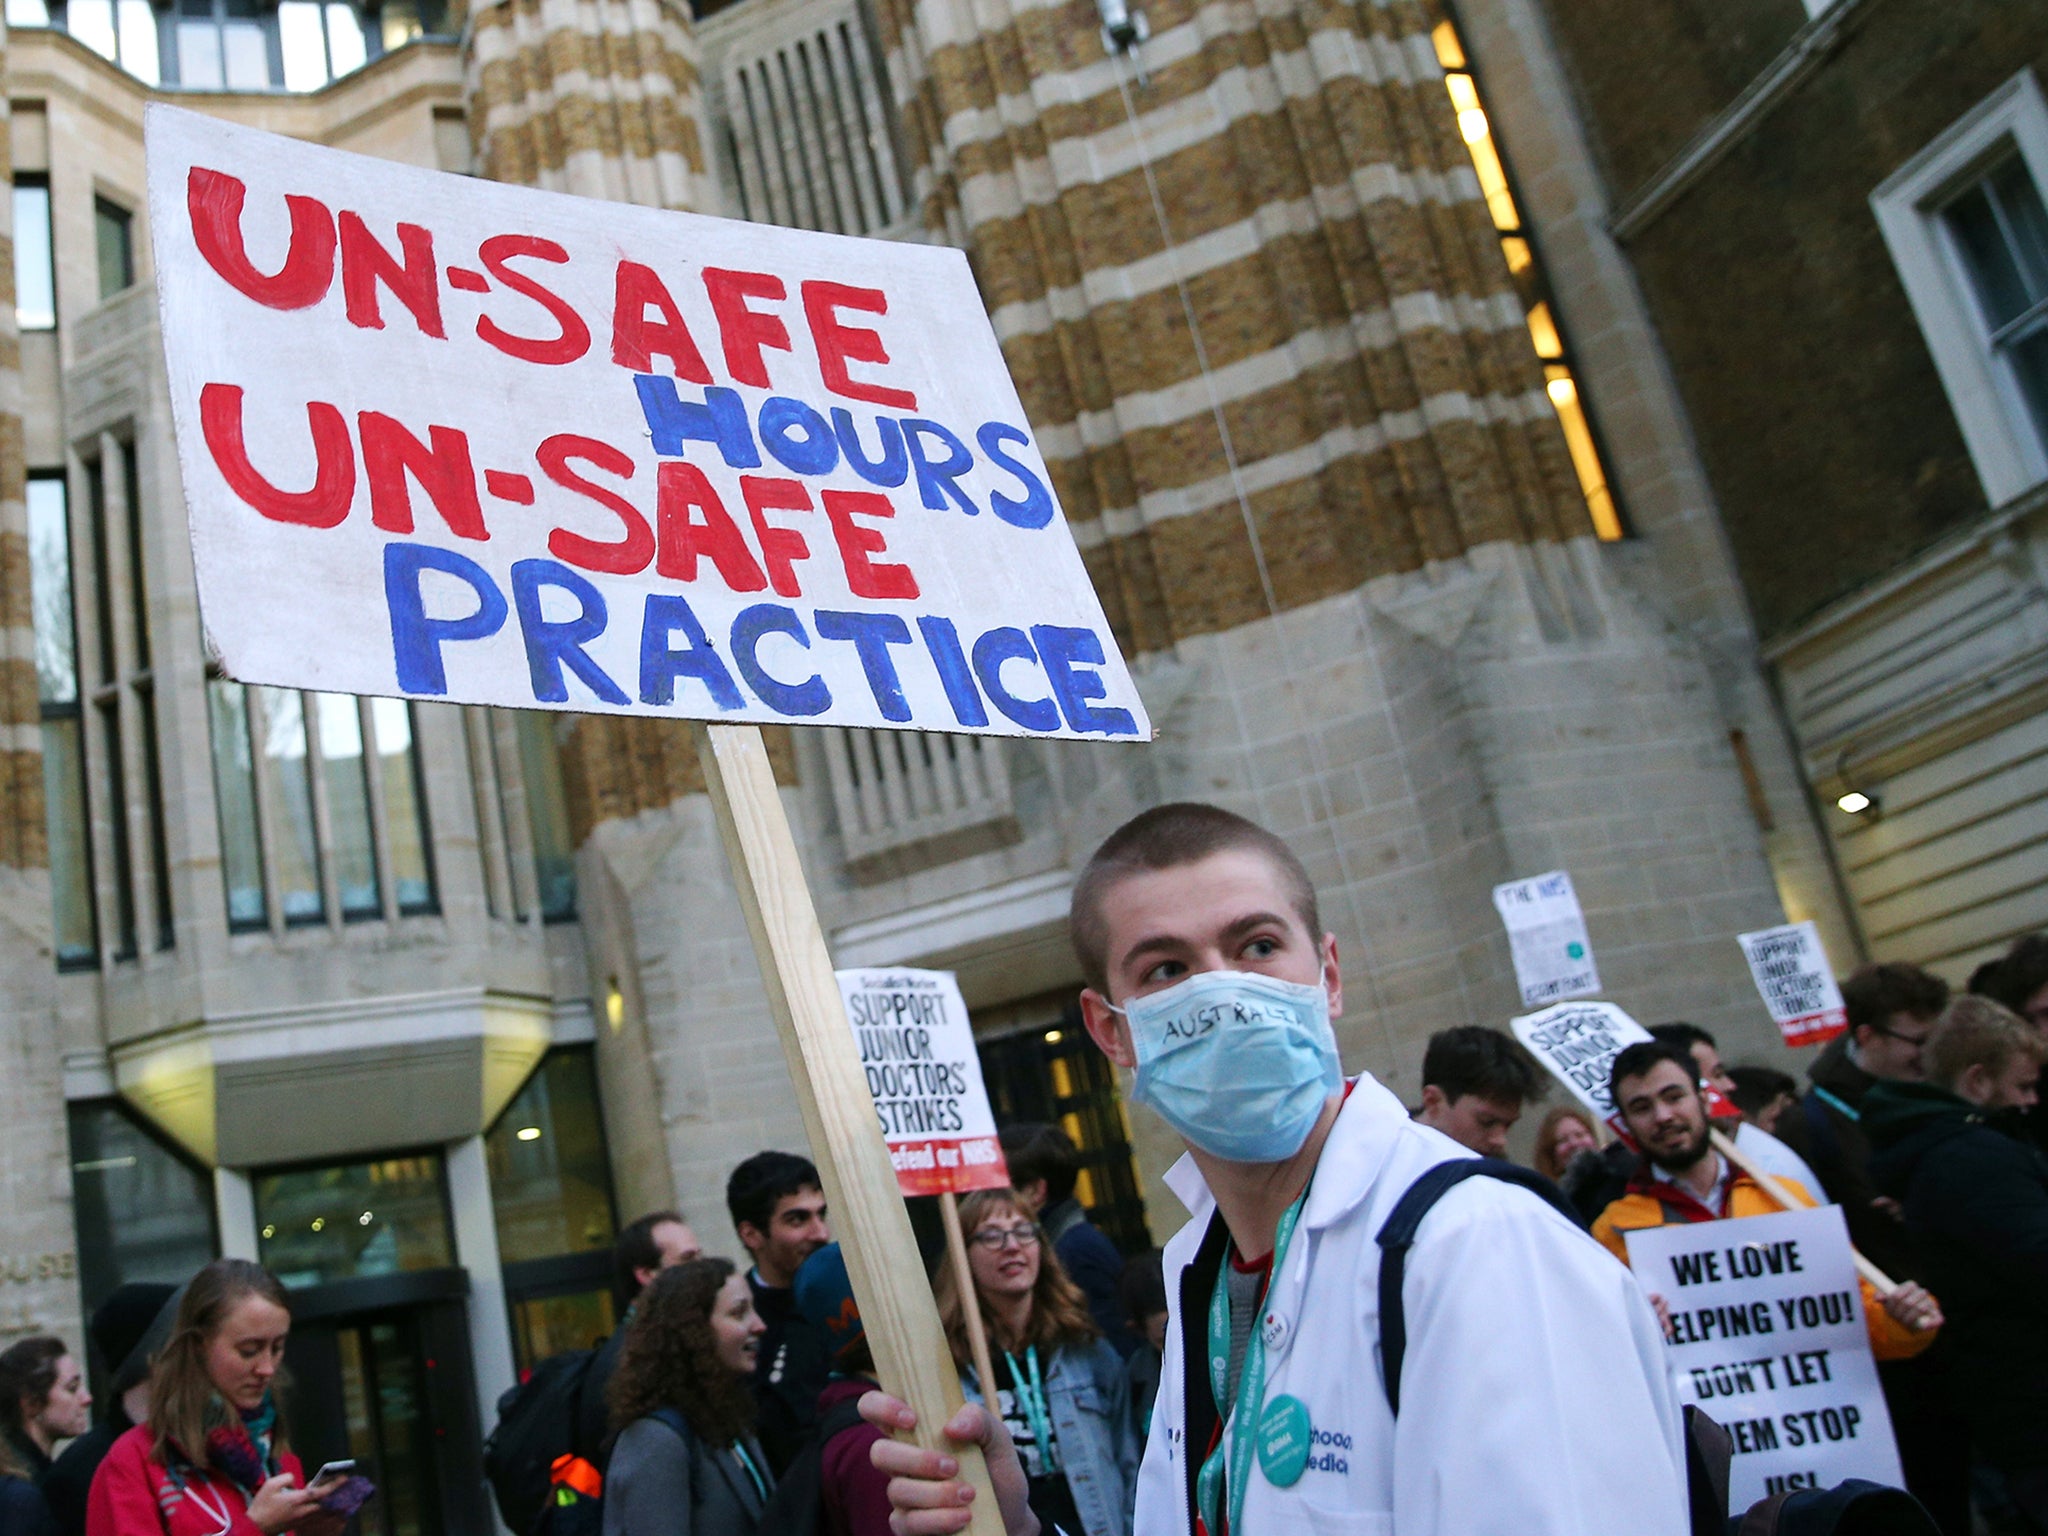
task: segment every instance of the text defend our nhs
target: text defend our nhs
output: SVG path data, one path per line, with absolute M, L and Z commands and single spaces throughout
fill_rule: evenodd
M 1149 737 L 1150 726 L 1086 573 L 962 252 L 918 243 L 870 241 L 569 197 L 356 156 L 153 104 L 146 123 L 151 219 L 170 392 L 205 622 L 224 669 L 238 680 L 320 690 L 590 712 L 1106 739 Z
M 1898 1487 L 1903 1477 L 1867 1334 L 1863 1302 L 1839 1206 L 1711 1222 L 1677 1224 L 1626 1233 L 1631 1268 L 1646 1292 L 1663 1296 L 1671 1314 L 1673 1334 L 1668 1353 L 1681 1402 L 1696 1404 L 1728 1430 L 1734 1450 L 1730 1480 L 1731 1509 L 1741 1510 L 1783 1488 L 1831 1486 L 1852 1476 Z

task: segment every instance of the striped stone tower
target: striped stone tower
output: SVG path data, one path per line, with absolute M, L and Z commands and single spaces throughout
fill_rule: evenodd
M 26 513 L 20 341 L 15 309 L 11 126 L 7 105 L 0 101 L 0 171 L 9 184 L 0 201 L 0 434 L 0 671 L 0 730 L 0 916 L 0 965 L 8 980 L 0 1006 L 0 1175 L 0 1211 L 7 1212 L 5 1266 L 0 1275 L 0 1348 L 29 1333 L 55 1332 L 81 1349 L 55 984 L 31 562 Z M 5 28 L 0 24 L 0 74 L 6 69 Z
M 1095 4 L 881 0 L 883 27 L 926 222 L 970 250 L 1012 369 L 1112 618 L 1141 653 L 1290 607 L 1493 542 L 1555 540 L 1585 531 L 1587 519 L 1485 204 L 1462 143 L 1419 3 L 1225 6 L 1170 0 L 1144 6 L 1153 37 L 1138 50 L 1147 78 L 1104 54 Z M 1247 515 L 1259 531 L 1271 593 L 1248 556 Z

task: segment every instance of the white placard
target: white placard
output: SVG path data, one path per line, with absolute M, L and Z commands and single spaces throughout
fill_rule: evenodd
M 1146 738 L 1150 728 L 1057 502 L 963 252 L 919 243 L 863 240 L 565 196 L 359 157 L 154 103 L 146 114 L 150 218 L 172 406 L 205 623 L 225 670 L 239 680 L 324 690 L 567 710 L 1022 735 Z
M 1009 1180 L 979 1064 L 970 1018 L 953 972 L 900 968 L 845 969 L 836 972 L 869 1088 L 903 1194 L 926 1195 L 1008 1186 Z
M 1608 1093 L 1612 1060 L 1628 1045 L 1654 1038 L 1619 1007 L 1606 1002 L 1570 1002 L 1511 1019 L 1510 1028 L 1518 1040 L 1595 1115 L 1621 1129 L 1620 1118 Z
M 1731 1513 L 1784 1488 L 1829 1486 L 1851 1477 L 1902 1487 L 1901 1468 L 1868 1337 L 1862 1298 L 1840 1207 L 1828 1207 L 1696 1224 L 1675 1224 L 1625 1234 L 1632 1269 L 1645 1290 L 1665 1298 L 1675 1333 L 1668 1350 L 1680 1399 L 1697 1405 L 1728 1430 L 1735 1446 L 1730 1479 Z
M 1492 897 L 1508 933 L 1515 971 L 1524 1006 L 1536 1007 L 1566 999 L 1597 994 L 1601 986 L 1585 922 L 1568 872 L 1553 872 L 1496 886 Z
M 1759 992 L 1788 1045 L 1799 1046 L 1824 1042 L 1843 1032 L 1847 1026 L 1846 1009 L 1815 924 L 1810 920 L 1737 936 Z

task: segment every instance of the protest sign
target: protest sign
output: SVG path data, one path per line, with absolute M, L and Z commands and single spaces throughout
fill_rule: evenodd
M 903 1195 L 914 1196 L 1008 1187 L 1010 1182 L 986 1094 L 967 1010 L 952 973 L 904 968 L 842 969 L 837 975 L 868 1087 Z
M 1822 1043 L 1845 1031 L 1847 1024 L 1845 1007 L 1814 922 L 1810 920 L 1737 936 L 1759 991 L 1788 1045 L 1798 1046 Z
M 1631 1268 L 1646 1291 L 1664 1297 L 1674 1328 L 1668 1352 L 1681 1401 L 1696 1404 L 1729 1431 L 1734 1450 L 1730 1479 L 1731 1512 L 1784 1489 L 1828 1486 L 1853 1477 L 1901 1487 L 1902 1473 L 1867 1334 L 1864 1310 L 1840 1207 L 1831 1206 L 1709 1223 L 1677 1224 L 1626 1233 Z
M 1510 1028 L 1518 1040 L 1595 1115 L 1622 1129 L 1608 1090 L 1610 1070 L 1614 1058 L 1627 1046 L 1653 1037 L 1618 1006 L 1603 1002 L 1568 1002 L 1510 1020 Z
M 1568 872 L 1557 871 L 1495 886 L 1493 899 L 1508 933 L 1515 972 L 1524 1006 L 1536 1007 L 1566 999 L 1597 994 L 1602 988 L 1584 920 Z
M 1057 502 L 963 252 L 943 246 L 864 240 L 584 199 L 433 172 L 305 144 L 158 104 L 146 114 L 151 221 L 170 394 L 206 629 L 228 675 L 252 683 L 532 708 L 1102 739 L 1149 737 L 1150 728 Z

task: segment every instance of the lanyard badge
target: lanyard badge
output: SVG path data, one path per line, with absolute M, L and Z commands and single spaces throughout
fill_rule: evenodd
M 1291 1487 L 1304 1473 L 1310 1453 L 1311 1420 L 1304 1402 L 1286 1393 L 1267 1402 L 1264 1397 L 1266 1368 L 1263 1329 L 1254 1322 L 1246 1344 L 1237 1395 L 1217 1448 L 1204 1462 L 1196 1479 L 1200 1519 L 1208 1536 L 1237 1536 L 1254 1456 L 1266 1480 L 1275 1487 Z M 1213 1398 L 1220 1406 L 1229 1380 L 1230 1318 L 1225 1268 L 1219 1268 L 1208 1319 L 1208 1361 Z M 1293 1232 L 1307 1197 L 1307 1190 L 1284 1212 L 1276 1231 L 1268 1289 L 1279 1279 Z M 1227 1458 L 1227 1526 L 1219 1527 L 1217 1517 L 1224 1495 Z M 1253 1429 L 1233 1428 L 1249 1423 Z

